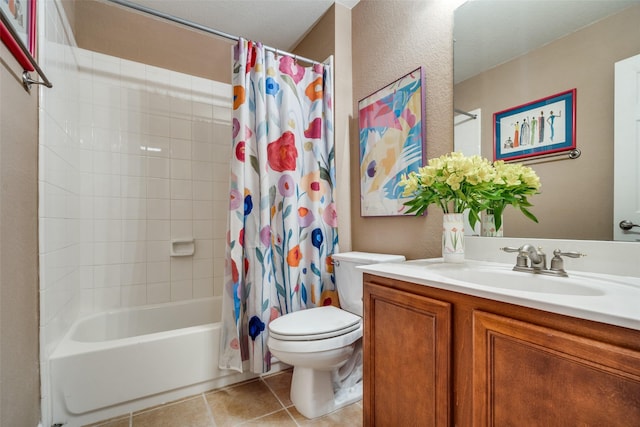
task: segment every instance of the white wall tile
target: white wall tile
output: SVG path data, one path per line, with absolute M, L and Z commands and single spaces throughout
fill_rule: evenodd
M 213 202 L 211 201 L 193 201 L 193 220 L 214 220 L 214 215 Z
M 188 160 L 176 159 L 171 159 L 170 163 L 171 167 L 171 179 L 177 179 L 188 180 L 192 179 L 192 164 L 198 162 L 192 162 Z
M 122 263 L 139 263 L 146 262 L 147 258 L 146 245 L 146 241 L 129 241 L 125 242 L 122 242 Z
M 94 311 L 102 311 L 119 308 L 121 303 L 120 293 L 122 289 L 119 286 L 115 287 L 100 288 L 94 289 Z
M 193 298 L 193 282 L 190 280 L 186 280 L 182 281 L 171 281 L 171 301 L 177 301 L 189 299 Z
M 147 240 L 151 241 L 158 240 L 162 240 L 166 241 L 170 240 L 171 235 L 170 231 L 171 227 L 170 228 L 171 221 L 167 220 L 147 220 Z
M 147 219 L 154 220 L 167 220 L 171 218 L 170 200 L 166 199 L 147 199 Z
M 143 220 L 147 218 L 148 211 L 147 210 L 147 200 L 143 198 L 121 198 L 120 202 L 122 206 L 122 219 L 131 220 Z
M 195 245 L 194 262 L 199 259 L 213 258 L 214 254 L 213 245 L 213 239 L 195 239 Z
M 172 156 L 171 155 L 172 139 L 166 136 L 149 136 L 145 139 L 146 143 L 146 155 L 150 157 L 164 157 L 168 158 Z
M 170 179 L 164 178 L 147 178 L 147 197 L 155 199 L 170 199 L 171 195 L 170 184 Z
M 171 214 L 170 218 L 173 220 L 190 220 L 194 218 L 193 205 L 192 200 L 171 200 Z
M 193 186 L 192 181 L 188 180 L 181 180 L 171 179 L 171 200 L 187 200 L 191 201 L 193 198 Z
M 141 284 L 146 285 L 147 277 L 147 265 L 144 261 L 140 263 L 136 263 L 122 264 L 121 267 L 121 281 L 120 279 L 122 285 L 128 285 Z
M 93 195 L 100 197 L 116 198 L 120 198 L 121 183 L 120 185 L 121 179 L 119 175 L 105 174 L 94 174 L 93 179 Z
M 105 242 L 122 241 L 122 220 L 104 219 L 97 219 L 93 221 L 93 241 L 98 242 Z
M 213 145 L 207 142 L 192 142 L 193 154 L 193 158 L 200 161 L 213 162 L 214 160 L 214 149 Z M 229 159 L 224 159 L 227 161 Z
M 210 103 L 195 101 L 192 104 L 192 110 L 194 119 L 202 119 L 211 120 L 213 117 L 213 107 Z
M 94 219 L 122 219 L 122 200 L 118 197 L 103 197 L 99 196 L 93 198 Z
M 170 263 L 167 256 L 166 261 L 149 262 L 145 265 L 147 265 L 147 281 L 149 284 L 154 283 L 162 283 L 170 281 Z
M 214 233 L 214 221 L 209 221 L 197 220 L 193 222 L 193 237 L 197 239 L 213 239 L 215 234 L 220 234 L 218 233 Z M 226 234 L 226 224 L 224 224 L 225 229 L 220 231 L 221 234 Z
M 214 273 L 213 268 L 213 258 L 209 258 L 205 259 L 193 259 L 193 279 L 212 278 Z
M 103 265 L 95 265 L 93 268 L 93 288 L 115 287 L 120 286 L 121 282 L 121 264 L 105 264 Z
M 199 120 L 192 122 L 192 137 L 194 141 L 207 143 L 211 143 L 213 140 L 213 126 L 212 122 L 208 121 Z
M 192 156 L 192 142 L 189 140 L 171 138 L 171 158 L 178 159 L 191 160 Z M 195 159 L 199 157 L 194 156 Z
M 202 298 L 214 296 L 214 283 L 213 278 L 205 278 L 201 279 L 193 279 L 193 298 Z
M 192 181 L 193 191 L 193 200 L 213 200 L 213 181 Z
M 121 197 L 146 198 L 147 194 L 146 178 L 142 177 L 123 176 L 120 181 L 121 188 L 120 189 L 120 193 Z
M 154 304 L 165 303 L 171 301 L 171 290 L 169 281 L 162 282 L 150 283 L 147 286 L 147 304 Z
M 119 133 L 120 141 L 120 152 L 132 155 L 146 156 L 146 151 L 147 141 L 150 137 L 142 133 L 127 131 L 122 131 Z
M 170 265 L 171 272 L 170 276 L 172 282 L 176 281 L 187 280 L 191 280 L 193 277 L 193 260 L 189 257 L 175 257 L 171 258 Z
M 168 239 L 167 241 L 146 241 L 147 252 L 146 254 L 147 258 L 147 262 L 155 262 L 168 261 L 170 254 L 170 247 L 171 243 Z
M 182 95 L 186 98 L 180 98 L 177 96 L 173 96 L 171 99 L 171 116 L 176 117 L 186 118 L 190 123 L 192 116 L 192 110 L 193 110 L 191 97 L 189 92 L 189 95 Z
M 128 307 L 144 305 L 147 303 L 147 285 L 133 285 L 129 286 L 121 286 L 121 307 Z
M 92 115 L 92 120 L 95 127 L 102 129 L 107 129 L 120 130 L 120 110 L 119 105 L 116 107 L 109 107 L 97 105 L 94 105 Z
M 93 253 L 94 265 L 107 264 L 120 264 L 122 260 L 122 253 L 121 242 L 95 242 L 93 245 Z M 94 279 L 95 282 L 95 276 Z
M 152 157 L 147 158 L 147 165 L 148 177 L 157 178 L 171 178 L 171 164 L 169 158 Z
M 165 115 L 153 114 L 148 115 L 148 126 L 144 133 L 149 134 L 147 135 L 166 137 L 171 135 L 171 129 L 170 122 Z M 150 98 L 150 104 L 155 106 L 156 109 L 162 106 L 162 103 L 154 104 L 154 100 Z
M 146 167 L 147 169 L 147 160 L 145 156 L 141 156 L 132 154 L 120 154 L 120 166 L 122 175 L 128 176 L 145 177 L 147 174 Z
M 185 239 L 194 237 L 193 221 L 189 220 L 171 220 L 170 231 L 172 239 Z
M 211 181 L 214 179 L 214 172 L 213 167 L 214 163 L 209 162 L 193 161 L 191 165 L 193 171 L 192 180 Z
M 192 125 L 190 120 L 181 119 L 177 118 L 172 118 L 170 122 L 170 134 L 171 138 L 189 140 L 191 140 L 192 132 Z
M 147 234 L 147 222 L 146 218 L 141 220 L 122 220 L 122 241 L 145 241 Z

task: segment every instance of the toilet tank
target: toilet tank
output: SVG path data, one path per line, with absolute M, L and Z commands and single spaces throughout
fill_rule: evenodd
M 355 267 L 362 265 L 393 262 L 401 262 L 405 261 L 405 257 L 401 255 L 396 255 L 362 252 L 347 252 L 333 254 L 336 287 L 338 292 L 341 308 L 362 317 L 363 313 L 363 304 L 362 300 L 363 292 L 363 273 Z

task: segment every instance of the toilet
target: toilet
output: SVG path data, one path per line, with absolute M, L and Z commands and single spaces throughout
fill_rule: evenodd
M 405 260 L 405 256 L 357 252 L 348 252 L 333 255 L 336 285 L 342 309 L 332 306 L 317 307 L 286 314 L 270 322 L 268 344 L 271 353 L 281 361 L 294 367 L 290 393 L 290 397 L 298 412 L 308 418 L 316 418 L 362 399 L 362 344 L 363 326 L 362 322 L 363 306 L 362 297 L 363 293 L 362 272 L 355 267 L 362 265 L 391 262 L 401 262 Z

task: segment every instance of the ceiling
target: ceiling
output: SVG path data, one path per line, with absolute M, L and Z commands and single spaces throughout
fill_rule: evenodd
M 457 83 L 567 35 L 634 4 L 638 4 L 640 0 L 470 0 L 457 9 L 454 16 L 454 59 L 455 65 L 454 82 Z
M 355 6 L 359 0 L 131 0 L 130 2 L 199 24 L 235 36 L 240 36 L 247 39 L 259 41 L 268 46 L 287 51 L 292 50 L 335 2 L 349 8 Z

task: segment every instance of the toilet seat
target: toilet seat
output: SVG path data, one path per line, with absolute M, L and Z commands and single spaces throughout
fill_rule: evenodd
M 361 326 L 361 318 L 354 314 L 333 306 L 323 306 L 294 312 L 278 318 L 269 323 L 269 335 L 275 339 L 283 341 L 311 341 L 327 339 L 347 334 L 360 328 Z

